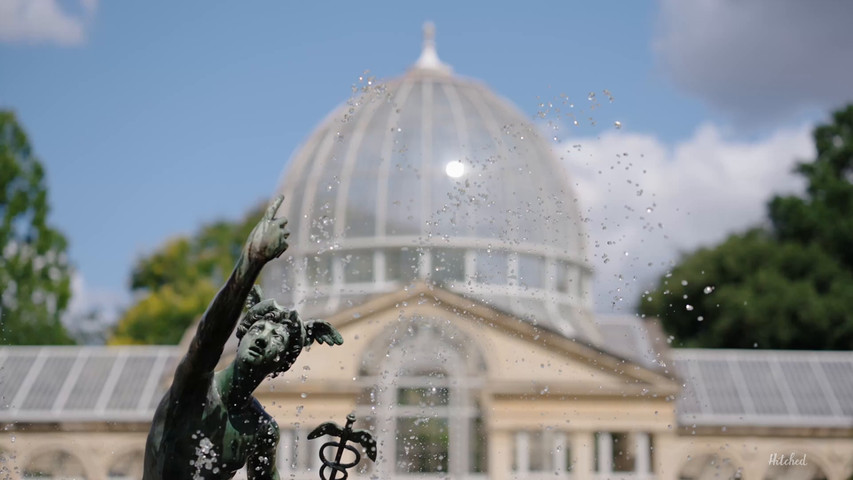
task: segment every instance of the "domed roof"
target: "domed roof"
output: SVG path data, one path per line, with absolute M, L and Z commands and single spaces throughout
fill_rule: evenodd
M 589 313 L 589 269 L 584 260 L 585 237 L 576 198 L 564 169 L 545 140 L 521 113 L 480 83 L 453 75 L 437 56 L 429 29 L 422 56 L 403 77 L 383 83 L 368 82 L 360 93 L 330 115 L 293 155 L 279 190 L 286 197 L 280 213 L 289 217 L 290 256 L 265 271 L 266 292 L 280 291 L 279 300 L 299 307 L 303 314 L 324 315 L 364 300 L 365 296 L 393 290 L 414 279 L 424 279 L 487 302 L 573 337 L 598 338 Z

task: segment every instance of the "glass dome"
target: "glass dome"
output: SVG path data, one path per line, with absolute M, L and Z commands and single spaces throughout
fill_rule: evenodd
M 323 316 L 364 301 L 369 296 L 392 291 L 419 279 L 483 301 L 564 335 L 597 342 L 599 338 L 590 313 L 590 272 L 584 253 L 586 239 L 575 195 L 565 172 L 548 143 L 519 112 L 480 83 L 453 75 L 450 69 L 439 61 L 429 34 L 419 61 L 402 77 L 382 84 L 371 84 L 328 117 L 293 155 L 279 191 L 286 199 L 279 212 L 289 218 L 290 248 L 283 258 L 266 268 L 264 278 L 265 291 L 276 296 L 281 303 L 298 308 L 304 316 Z

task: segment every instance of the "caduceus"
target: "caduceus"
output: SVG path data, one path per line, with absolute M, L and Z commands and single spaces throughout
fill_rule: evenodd
M 377 453 L 376 442 L 372 435 L 367 430 L 352 430 L 356 418 L 354 414 L 349 414 L 344 429 L 332 422 L 326 422 L 318 426 L 308 435 L 308 439 L 314 439 L 325 435 L 329 435 L 341 439 L 337 441 L 331 441 L 323 444 L 319 452 L 319 456 L 323 464 L 319 472 L 321 480 L 345 480 L 348 476 L 347 469 L 351 468 L 359 463 L 361 456 L 357 449 L 347 443 L 351 441 L 358 443 L 364 448 L 369 458 L 375 462 Z M 337 448 L 334 460 L 326 459 L 325 451 L 328 447 Z M 347 463 L 341 463 L 345 451 L 349 451 L 354 454 L 354 460 Z M 325 474 L 326 469 L 332 469 L 331 477 L 327 478 Z M 337 477 L 338 472 L 342 473 L 342 477 Z

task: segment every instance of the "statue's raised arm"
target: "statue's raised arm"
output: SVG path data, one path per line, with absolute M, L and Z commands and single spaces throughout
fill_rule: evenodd
M 252 231 L 230 276 L 204 313 L 187 353 L 177 368 L 172 384 L 156 409 L 146 445 L 143 480 L 165 480 L 190 478 L 229 479 L 245 464 L 248 480 L 278 480 L 275 457 L 279 436 L 277 423 L 253 396 L 253 392 L 266 377 L 287 371 L 306 346 L 316 342 L 335 346 L 344 343 L 340 333 L 326 321 L 302 322 L 296 311 L 283 308 L 272 299 L 262 299 L 261 289 L 251 290 L 263 266 L 287 250 L 286 219 L 274 217 L 283 199 L 279 196 L 271 203 L 262 219 Z M 231 363 L 217 373 L 213 371 L 235 326 L 239 345 Z M 248 310 L 240 321 L 240 314 L 245 304 Z
M 249 235 L 233 270 L 227 281 L 214 298 L 203 315 L 189 348 L 176 373 L 175 384 L 189 376 L 202 375 L 206 373 L 212 373 L 223 351 L 224 346 L 236 325 L 248 294 L 261 270 L 265 264 L 281 255 L 288 247 L 287 239 L 289 235 L 285 230 L 287 218 L 276 218 L 275 215 L 283 200 L 283 196 L 279 195 L 269 205 L 262 218 Z

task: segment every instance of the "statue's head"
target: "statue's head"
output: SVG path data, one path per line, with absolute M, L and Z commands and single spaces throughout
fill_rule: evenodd
M 284 309 L 272 299 L 260 301 L 260 287 L 255 287 L 247 302 L 248 310 L 237 326 L 236 335 L 239 341 L 237 353 L 237 361 L 262 370 L 266 374 L 276 375 L 288 370 L 301 352 L 306 340 L 305 326 L 299 317 L 296 311 Z

